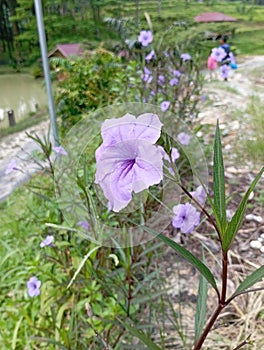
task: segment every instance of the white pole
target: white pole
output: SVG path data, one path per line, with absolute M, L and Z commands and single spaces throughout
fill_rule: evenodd
M 40 46 L 41 50 L 42 62 L 43 67 L 46 86 L 50 116 L 51 123 L 55 146 L 59 146 L 59 141 L 56 120 L 56 116 L 55 112 L 54 101 L 52 92 L 52 88 L 50 76 L 49 64 L 47 52 L 46 36 L 45 34 L 43 17 L 42 4 L 41 0 L 34 0 L 37 23 L 39 38 Z

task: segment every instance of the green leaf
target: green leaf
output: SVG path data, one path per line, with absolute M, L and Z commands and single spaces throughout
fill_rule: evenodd
M 234 299 L 235 297 L 249 288 L 259 281 L 263 278 L 264 278 L 264 266 L 261 266 L 260 268 L 255 271 L 244 280 L 239 286 L 234 293 L 230 298 L 230 299 Z
M 196 343 L 202 333 L 205 324 L 206 318 L 206 310 L 207 300 L 208 286 L 208 282 L 203 275 L 200 275 L 198 292 L 198 296 L 196 312 L 195 319 L 195 341 Z M 204 260 L 204 254 L 203 256 L 203 262 Z
M 158 346 L 150 339 L 146 336 L 143 332 L 136 329 L 125 322 L 124 322 L 119 319 L 119 321 L 131 334 L 135 336 L 139 339 L 145 344 L 147 345 L 149 350 L 163 350 Z
M 67 289 L 71 287 L 72 284 L 75 280 L 77 276 L 80 272 L 88 258 L 98 249 L 101 247 L 99 246 L 97 246 L 95 247 L 85 255 L 78 268 L 75 272 L 74 275 L 71 280 L 67 287 Z
M 186 260 L 199 271 L 212 286 L 215 290 L 218 296 L 219 296 L 219 292 L 217 287 L 216 282 L 212 273 L 206 265 L 196 257 L 183 247 L 177 244 L 177 243 L 161 234 L 158 234 L 157 237 L 159 239 L 165 243 L 173 249 L 182 257 Z
M 246 209 L 247 202 L 250 195 L 253 190 L 261 177 L 264 171 L 264 167 L 263 167 L 252 182 L 248 190 L 244 196 L 236 212 L 229 223 L 225 233 L 224 233 L 222 245 L 224 251 L 227 251 L 232 243 L 234 238 L 236 235 L 242 223 Z
M 227 225 L 226 214 L 225 186 L 224 175 L 224 168 L 222 152 L 222 148 L 220 135 L 219 122 L 217 121 L 214 146 L 214 163 L 213 167 L 214 195 L 214 206 L 215 210 L 216 220 L 221 236 L 222 237 Z

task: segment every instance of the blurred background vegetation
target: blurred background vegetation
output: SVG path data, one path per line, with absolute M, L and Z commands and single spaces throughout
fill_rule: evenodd
M 92 49 L 98 47 L 99 43 L 103 44 L 106 49 L 113 50 L 120 48 L 120 39 L 125 35 L 135 39 L 138 32 L 142 29 L 146 29 L 145 13 L 149 14 L 156 34 L 171 26 L 178 29 L 176 34 L 178 42 L 184 41 L 188 37 L 195 37 L 201 45 L 202 34 L 209 31 L 216 32 L 231 31 L 235 34 L 232 40 L 232 44 L 238 47 L 241 54 L 264 53 L 263 37 L 262 33 L 264 24 L 264 2 L 260 0 L 225 1 L 207 0 L 196 1 L 184 0 L 137 0 L 133 1 L 115 0 L 92 0 L 88 1 L 42 0 L 45 20 L 48 49 L 51 50 L 57 43 L 81 43 L 85 49 Z M 33 0 L 0 0 L 0 65 L 6 64 L 11 65 L 16 69 L 36 63 L 40 56 L 34 5 Z M 194 22 L 194 17 L 204 12 L 216 12 L 216 11 L 224 13 L 237 19 L 236 23 L 215 25 L 215 23 L 207 24 L 198 24 Z M 116 24 L 115 29 L 111 24 L 114 20 Z M 202 44 L 207 45 L 205 39 Z

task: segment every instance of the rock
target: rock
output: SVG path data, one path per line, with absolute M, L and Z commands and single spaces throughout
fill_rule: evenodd
M 263 247 L 261 242 L 257 240 L 252 240 L 249 245 L 251 245 L 249 246 L 253 249 L 261 249 Z
M 264 253 L 264 247 L 263 245 L 260 249 L 261 252 Z
M 245 216 L 246 220 L 253 221 L 257 221 L 255 222 L 262 223 L 263 221 L 263 220 L 261 216 L 258 216 L 253 214 L 249 214 Z

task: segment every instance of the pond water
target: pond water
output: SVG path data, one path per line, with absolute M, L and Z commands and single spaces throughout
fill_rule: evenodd
M 7 111 L 11 109 L 14 111 L 15 118 L 16 122 L 26 118 L 30 112 L 35 112 L 38 108 L 42 108 L 48 105 L 47 95 L 44 87 L 43 80 L 35 80 L 32 76 L 24 74 L 8 74 L 4 75 L 0 75 L 0 128 L 4 128 L 9 125 Z

